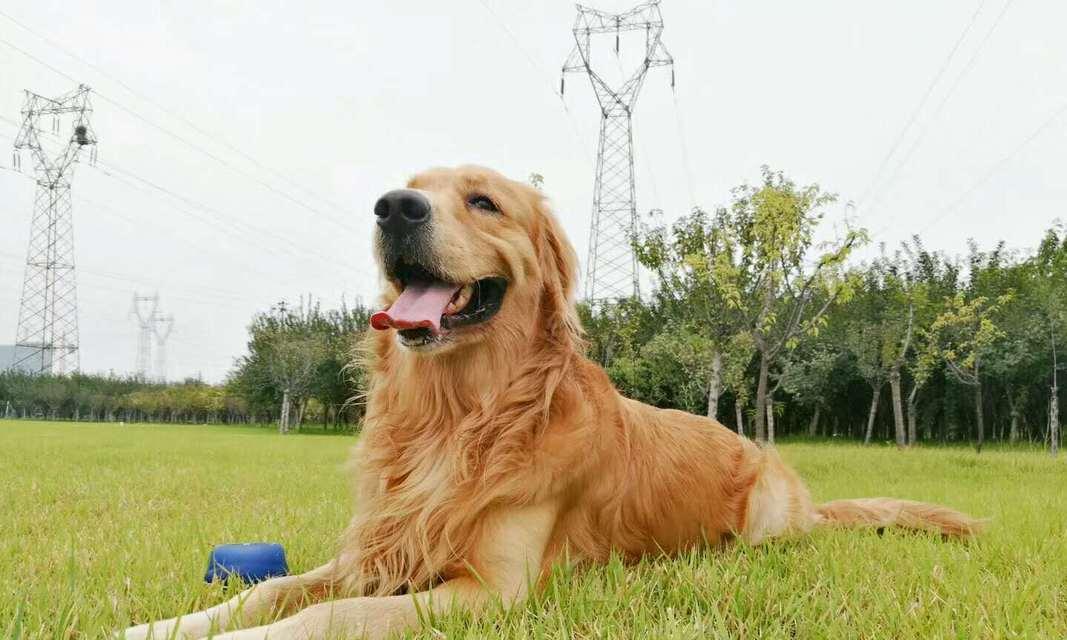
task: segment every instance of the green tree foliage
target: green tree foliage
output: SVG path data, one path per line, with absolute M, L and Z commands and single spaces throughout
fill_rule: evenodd
M 736 370 L 745 366 L 752 356 L 751 333 L 739 300 L 737 265 L 738 250 L 735 237 L 729 231 L 729 215 L 724 209 L 711 216 L 702 209 L 698 208 L 669 227 L 657 226 L 647 230 L 633 242 L 638 260 L 653 271 L 658 283 L 654 303 L 666 313 L 661 317 L 670 319 L 663 333 L 668 337 L 657 342 L 661 353 L 681 350 L 691 362 L 687 398 L 694 393 L 706 393 L 706 409 L 708 417 L 718 417 L 718 402 L 725 383 L 736 382 Z
M 281 301 L 268 312 L 255 316 L 249 328 L 248 354 L 240 358 L 228 384 L 256 409 L 278 417 L 280 431 L 284 433 L 301 426 L 309 406 L 313 405 L 325 425 L 352 422 L 361 417 L 360 405 L 354 401 L 362 387 L 362 369 L 351 366 L 359 343 L 369 323 L 369 311 L 361 305 L 351 308 L 344 305 L 335 310 L 323 310 L 318 303 L 302 303 L 294 307 Z
M 781 376 L 782 387 L 797 406 L 811 411 L 811 419 L 806 435 L 813 437 L 819 434 L 820 419 L 824 408 L 831 396 L 831 391 L 846 353 L 832 341 L 821 339 L 812 342 L 804 348 L 791 351 L 785 361 Z
M 710 272 L 731 313 L 738 314 L 758 353 L 754 418 L 756 439 L 774 441 L 774 431 L 767 429 L 767 412 L 773 390 L 769 389 L 770 374 L 784 352 L 794 349 L 807 337 L 815 335 L 826 322 L 826 314 L 835 303 L 849 299 L 853 282 L 844 271 L 844 265 L 853 248 L 865 239 L 863 232 L 849 231 L 840 240 L 820 245 L 815 242 L 815 232 L 823 216 L 823 208 L 836 199 L 816 185 L 800 187 L 780 173 L 763 166 L 761 182 L 757 186 L 743 185 L 734 190 L 732 205 L 718 216 L 717 232 L 725 249 Z
M 902 447 L 906 445 L 906 432 L 902 404 L 901 373 L 911 346 L 915 327 L 915 285 L 907 264 L 899 254 L 891 258 L 884 255 L 855 276 L 860 283 L 844 311 L 844 341 L 854 361 L 855 368 L 870 387 L 872 392 L 864 441 L 870 443 L 884 385 L 888 382 L 891 388 L 896 443 Z
M 730 206 L 711 213 L 699 208 L 668 226 L 655 220 L 633 241 L 639 260 L 652 271 L 657 286 L 649 297 L 582 312 L 593 358 L 602 363 L 623 393 L 656 405 L 704 413 L 713 408 L 716 353 L 721 356 L 719 413 L 741 432 L 747 414 L 756 424 L 756 436 L 771 439 L 765 413 L 773 397 L 778 432 L 792 434 L 830 434 L 869 440 L 890 440 L 905 447 L 925 440 L 1026 440 L 1050 443 L 1057 438 L 1051 414 L 1059 406 L 1062 384 L 1054 389 L 1053 345 L 1067 343 L 1067 230 L 1054 224 L 1033 254 L 1012 254 L 999 245 L 985 252 L 975 247 L 964 262 L 926 248 L 918 238 L 865 264 L 846 264 L 852 249 L 864 240 L 863 232 L 849 232 L 836 242 L 819 245 L 814 240 L 821 208 L 833 199 L 815 186 L 800 188 L 782 175 L 765 169 L 760 185 L 737 188 Z M 877 412 L 876 401 L 889 388 L 892 411 Z
M 99 376 L 79 374 L 68 376 L 38 376 L 12 371 L 0 373 L 0 417 L 17 418 L 36 418 L 124 422 L 144 421 L 186 423 L 235 423 L 251 421 L 252 417 L 241 400 L 233 396 L 226 387 L 208 385 L 194 379 L 169 384 L 151 383 L 132 377 Z

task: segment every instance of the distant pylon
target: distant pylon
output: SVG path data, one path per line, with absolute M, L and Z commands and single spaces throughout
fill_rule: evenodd
M 136 319 L 138 326 L 137 354 L 136 358 L 135 373 L 140 380 L 148 380 L 150 371 L 151 361 L 152 340 L 155 326 L 155 319 L 158 314 L 159 298 L 157 293 L 150 296 L 144 296 L 134 293 L 130 316 Z
M 16 367 L 39 373 L 61 374 L 79 369 L 79 340 L 71 196 L 71 178 L 82 147 L 93 146 L 90 158 L 95 158 L 96 139 L 90 124 L 91 107 L 88 86 L 80 85 L 76 90 L 57 98 L 49 98 L 26 91 L 26 100 L 22 111 L 23 121 L 15 143 L 17 167 L 22 165 L 16 150 L 28 149 L 33 158 L 37 185 L 16 336 Z M 48 130 L 62 141 L 53 157 L 43 148 L 39 135 L 42 131 L 41 119 L 51 115 Z M 71 119 L 69 131 L 62 127 L 61 118 Z
M 167 373 L 167 369 L 166 344 L 173 330 L 174 318 L 172 314 L 163 315 L 158 313 L 153 320 L 153 334 L 155 338 L 155 375 L 159 382 L 166 382 L 168 378 Z
M 619 14 L 610 14 L 577 4 L 578 15 L 572 30 L 576 44 L 563 66 L 562 72 L 582 72 L 588 75 L 601 109 L 601 118 L 585 289 L 585 295 L 591 302 L 616 300 L 639 295 L 639 270 L 631 243 L 637 224 L 633 153 L 632 112 L 646 74 L 651 67 L 672 66 L 671 86 L 674 87 L 673 60 L 660 39 L 663 23 L 658 0 L 654 0 Z M 641 65 L 615 89 L 592 66 L 591 35 L 614 34 L 615 55 L 619 54 L 621 32 L 644 31 L 645 42 Z M 561 95 L 565 86 L 561 77 Z

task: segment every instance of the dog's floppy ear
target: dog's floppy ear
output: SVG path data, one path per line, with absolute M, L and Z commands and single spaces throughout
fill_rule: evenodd
M 556 324 L 560 323 L 575 337 L 580 336 L 580 329 L 574 305 L 578 274 L 578 262 L 576 253 L 564 233 L 558 221 L 547 205 L 546 200 L 540 199 L 537 205 L 540 211 L 540 231 L 538 241 L 539 265 L 542 275 L 544 291 L 543 305 L 550 316 L 549 320 Z

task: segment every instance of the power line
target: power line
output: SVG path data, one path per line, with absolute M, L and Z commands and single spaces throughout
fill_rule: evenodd
M 919 115 L 947 70 L 960 47 L 974 25 L 987 0 L 980 0 L 970 19 L 956 40 L 953 46 L 928 85 L 922 97 L 906 121 L 904 126 L 901 130 L 878 166 L 870 182 L 858 199 L 857 204 L 862 205 L 871 194 L 893 155 L 917 120 Z
M 121 79 L 110 73 L 98 65 L 83 58 L 65 47 L 0 10 L 0 15 L 71 58 L 96 71 L 117 84 L 133 95 L 171 117 L 180 121 L 195 131 L 237 154 L 257 167 L 273 175 L 314 198 L 345 213 L 351 213 L 343 207 L 321 196 L 313 189 L 304 186 L 288 177 L 283 173 L 263 164 L 253 156 L 245 152 L 216 133 L 205 130 L 187 118 L 167 108 L 156 101 L 140 92 Z
M 262 304 L 262 299 L 258 297 L 251 297 L 244 292 L 205 287 L 190 289 L 184 287 L 121 272 L 88 269 L 82 266 L 77 269 L 81 275 L 120 281 L 136 285 L 187 291 L 197 294 L 207 293 L 215 297 L 211 300 L 201 297 L 183 297 L 179 299 L 212 305 L 236 299 L 241 299 L 251 303 Z M 120 212 L 113 207 L 79 196 L 78 201 L 98 208 L 134 224 L 139 224 L 138 220 L 131 215 Z M 36 183 L 35 178 L 11 167 L 0 165 L 0 170 L 7 171 L 13 175 Z M 16 255 L 0 250 L 0 259 L 7 258 L 21 264 L 22 259 Z M 113 288 L 81 283 L 79 285 L 98 289 L 120 291 Z M 265 277 L 273 280 L 275 276 L 256 270 Z
M 954 212 L 976 191 L 987 182 L 1036 139 L 1065 113 L 1067 113 L 1067 102 L 1058 108 L 1039 126 L 1033 131 L 1019 144 L 989 168 L 985 173 L 957 198 L 944 207 L 923 227 L 916 233 L 921 234 L 934 226 L 947 216 Z M 885 231 L 891 225 L 885 225 L 878 233 Z
M 150 218 L 138 218 L 128 213 L 118 210 L 112 206 L 89 199 L 80 195 L 76 197 L 76 202 L 86 205 L 133 225 L 142 224 L 146 222 L 155 226 L 168 234 L 168 238 L 178 240 L 191 249 L 199 252 L 206 256 L 216 257 L 220 254 L 210 252 L 202 243 L 195 242 L 186 237 L 174 234 L 173 229 L 164 229 L 155 225 L 155 221 Z M 266 279 L 276 279 L 274 275 L 253 267 L 251 263 L 247 261 L 233 262 L 243 268 Z M 233 256 L 228 252 L 222 252 L 221 255 L 228 258 Z
M 364 276 L 369 275 L 365 270 L 356 264 L 334 258 L 327 258 L 316 252 L 294 242 L 282 234 L 265 227 L 257 227 L 223 211 L 194 199 L 113 164 L 98 162 L 95 168 L 105 175 L 134 188 L 145 191 L 129 181 L 134 180 L 155 192 L 165 195 L 188 206 L 208 214 L 229 219 L 228 223 L 224 224 L 209 216 L 202 215 L 183 207 L 174 207 L 185 213 L 228 234 L 233 235 L 242 242 L 247 242 L 250 238 L 236 234 L 225 225 L 232 224 L 242 228 L 248 233 L 268 237 L 280 243 L 279 247 L 286 251 L 292 257 L 306 259 L 310 257 L 332 268 L 336 268 L 339 264 L 349 270 Z
M 345 230 L 354 231 L 354 228 L 345 221 L 312 206 L 278 189 L 269 183 L 234 165 L 210 151 L 138 113 L 116 100 L 98 92 L 94 92 L 96 96 L 115 107 L 167 136 L 208 157 L 241 176 L 252 181 L 278 196 L 308 211 L 322 216 L 330 220 Z M 0 38 L 0 42 L 15 51 L 61 76 L 74 81 L 74 77 L 68 74 L 7 40 Z
M 522 44 L 515 33 L 486 0 L 478 0 L 490 15 L 500 26 L 517 50 L 522 54 L 533 70 L 543 76 L 547 81 L 547 85 L 552 94 L 556 96 L 560 101 L 565 114 L 572 128 L 572 132 L 577 146 L 592 168 L 594 161 L 584 143 L 587 136 L 567 104 L 562 91 L 556 91 L 553 76 L 540 64 L 535 59 Z
M 79 266 L 79 287 L 105 291 L 120 292 L 127 295 L 130 286 L 166 290 L 170 298 L 212 307 L 225 306 L 244 311 L 245 307 L 235 305 L 238 300 L 259 307 L 268 296 L 259 297 L 249 296 L 247 292 L 225 292 L 208 288 L 192 288 L 172 285 L 164 281 L 152 280 L 136 275 L 118 272 L 112 272 Z M 125 284 L 123 288 L 119 288 L 100 283 L 85 283 L 85 277 L 117 282 Z M 0 250 L 0 260 L 8 260 L 17 265 L 23 261 L 17 255 Z M 170 295 L 171 291 L 184 292 L 186 295 Z
M 186 207 L 172 207 L 228 235 L 232 235 L 242 243 L 247 243 L 249 239 L 248 235 L 258 235 L 271 238 L 280 244 L 279 248 L 292 257 L 303 259 L 310 257 L 322 263 L 332 269 L 336 269 L 339 263 L 347 269 L 365 277 L 369 277 L 368 272 L 354 263 L 326 258 L 320 254 L 295 243 L 290 239 L 272 230 L 262 227 L 257 227 L 238 218 L 159 184 L 113 164 L 98 162 L 93 168 L 105 175 L 132 188 L 146 193 L 146 188 L 158 194 L 165 195 L 186 205 Z M 246 235 L 235 234 L 234 230 L 221 221 L 228 218 L 229 223 L 243 230 Z M 2 119 L 11 121 L 1 115 Z M 0 134 L 1 137 L 11 137 Z M 199 213 L 193 209 L 203 212 Z
M 164 134 L 180 142 L 186 146 L 203 154 L 244 177 L 258 184 L 272 193 L 310 212 L 326 218 L 344 230 L 351 231 L 356 230 L 349 223 L 293 197 L 275 187 L 269 183 L 237 167 L 211 152 L 181 136 L 139 114 L 115 100 L 101 94 L 97 94 L 100 98 Z
M 113 280 L 142 286 L 157 286 L 161 284 L 165 287 L 170 287 L 166 283 L 152 282 L 142 277 L 116 272 L 112 272 L 95 269 L 89 269 L 79 266 L 78 271 L 80 276 L 90 276 L 107 280 Z M 213 292 L 207 288 L 200 290 L 210 296 L 217 296 L 218 300 L 235 297 L 241 294 L 229 293 L 224 293 L 218 290 Z M 10 260 L 17 264 L 22 260 L 15 254 L 0 250 L 0 258 Z M 196 300 L 214 303 L 215 299 L 209 301 L 202 297 Z M 175 287 L 175 290 L 191 291 L 182 287 Z
M 254 226 L 216 208 L 198 201 L 113 164 L 99 162 L 95 168 L 103 174 L 135 188 L 128 180 L 134 180 L 145 187 L 207 214 L 228 218 L 228 223 L 244 229 L 248 233 L 265 235 L 280 243 L 280 247 L 293 257 L 302 257 L 301 252 L 321 261 L 326 261 L 321 255 L 295 244 L 288 238 L 270 229 Z M 193 217 L 226 233 L 233 233 L 223 224 L 208 215 L 202 215 L 185 208 L 178 208 Z M 359 269 L 354 265 L 345 265 L 353 269 Z
M 163 281 L 151 280 L 141 276 L 118 272 L 82 267 L 78 268 L 81 275 L 79 283 L 80 288 L 98 291 L 106 291 L 127 294 L 131 288 L 147 287 L 165 290 L 170 299 L 217 308 L 223 306 L 246 311 L 246 306 L 238 305 L 238 300 L 252 306 L 259 307 L 278 301 L 271 295 L 256 296 L 248 295 L 247 291 L 238 292 L 201 286 L 192 288 L 174 285 Z M 0 251 L 0 260 L 8 259 L 14 264 L 21 264 L 21 259 L 14 254 Z M 0 168 L 32 181 L 32 177 L 0 164 Z M 95 279 L 123 283 L 122 288 L 91 281 Z M 99 203 L 89 202 L 100 207 Z M 111 212 L 117 213 L 114 209 L 110 208 Z
M 880 195 L 872 204 L 868 211 L 875 209 L 884 199 L 895 182 L 904 166 L 908 163 L 924 140 L 930 129 L 930 124 L 936 121 L 962 81 L 973 69 L 979 56 L 1002 20 L 1007 11 L 1016 0 L 1008 0 L 999 13 L 991 26 L 986 32 L 979 44 L 954 80 L 945 94 L 939 102 L 928 122 L 920 129 L 919 134 L 912 142 L 901 160 L 885 183 Z
M 683 123 L 677 92 L 675 90 L 673 97 L 675 116 L 682 161 L 691 208 L 695 209 L 697 205 L 694 187 L 694 181 L 691 166 L 686 134 Z

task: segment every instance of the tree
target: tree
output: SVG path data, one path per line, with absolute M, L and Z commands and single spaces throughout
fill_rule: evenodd
M 309 394 L 316 370 L 326 350 L 321 340 L 313 336 L 300 336 L 280 332 L 271 336 L 266 352 L 267 367 L 273 383 L 281 390 L 282 396 L 279 423 L 279 433 L 288 433 L 294 421 L 291 412 L 293 400 L 300 408 L 295 421 L 296 427 L 301 424 L 303 403 Z
M 601 304 L 595 309 L 590 305 L 583 303 L 578 304 L 578 314 L 587 335 L 587 353 L 589 357 L 611 373 L 616 358 L 635 358 L 640 347 L 654 337 L 662 328 L 662 318 L 657 318 L 655 309 L 636 298 L 627 298 L 611 304 Z
M 982 366 L 983 358 L 993 344 L 1003 336 L 1003 331 L 995 324 L 994 319 L 1000 308 L 1011 300 L 1011 294 L 1006 294 L 995 300 L 981 296 L 968 300 L 962 291 L 949 301 L 945 310 L 937 318 L 930 329 L 933 339 L 930 343 L 955 379 L 962 384 L 973 387 L 975 395 L 975 412 L 977 429 L 976 450 L 980 453 L 985 437 L 982 386 Z
M 837 368 L 842 356 L 842 352 L 827 341 L 819 341 L 807 349 L 792 352 L 786 361 L 781 378 L 783 389 L 800 405 L 810 408 L 812 413 L 808 428 L 807 435 L 811 437 L 817 436 L 821 413 L 833 383 L 833 374 Z
M 1050 454 L 1055 457 L 1057 455 L 1059 447 L 1059 414 L 1058 391 L 1058 363 L 1057 348 L 1055 338 L 1055 331 L 1053 328 L 1051 332 L 1052 361 L 1053 365 L 1052 370 L 1052 383 L 1050 391 L 1049 427 L 1050 445 Z
M 908 297 L 912 326 L 912 352 L 905 352 L 903 367 L 911 376 L 912 386 L 906 400 L 907 442 L 913 445 L 918 442 L 918 395 L 940 368 L 941 363 L 936 346 L 936 336 L 932 335 L 930 329 L 943 307 L 942 301 L 956 293 L 960 268 L 941 254 L 927 250 L 918 236 L 914 236 L 909 244 L 903 245 L 902 250 L 907 259 Z M 921 341 L 923 346 L 915 345 Z
M 835 200 L 835 196 L 823 192 L 818 185 L 799 187 L 781 173 L 762 167 L 762 183 L 757 186 L 744 185 L 735 189 L 733 203 L 721 222 L 732 251 L 731 259 L 718 262 L 714 271 L 716 282 L 728 304 L 741 314 L 759 355 L 759 365 L 756 389 L 755 435 L 758 440 L 767 440 L 766 422 L 770 371 L 783 351 L 796 348 L 803 337 L 817 334 L 826 321 L 826 313 L 834 303 L 849 299 L 854 282 L 843 273 L 843 265 L 855 247 L 866 239 L 862 231 L 847 230 L 842 238 L 819 247 L 814 241 L 814 231 L 823 217 L 822 208 Z
M 300 425 L 305 404 L 311 394 L 316 377 L 329 353 L 328 342 L 324 334 L 316 329 L 321 325 L 322 312 L 318 304 L 301 302 L 298 307 L 291 307 L 283 302 L 276 305 L 267 313 L 256 316 L 249 329 L 250 339 L 248 344 L 249 354 L 240 361 L 238 367 L 239 373 L 234 385 L 253 398 L 268 399 L 279 406 L 278 421 L 280 433 L 287 433 L 291 427 Z
M 892 396 L 896 445 L 901 448 L 907 444 L 907 436 L 902 405 L 901 372 L 912 341 L 914 320 L 914 306 L 908 281 L 903 275 L 899 260 L 891 260 L 883 255 L 864 271 L 862 284 L 848 306 L 849 318 L 845 335 L 849 349 L 855 358 L 857 369 L 871 388 L 872 393 L 864 439 L 865 445 L 871 442 L 878 407 L 884 384 L 889 381 Z
M 1047 352 L 1051 355 L 1048 414 L 1050 454 L 1054 456 L 1058 453 L 1060 436 L 1059 387 L 1059 373 L 1062 369 L 1061 358 L 1062 341 L 1057 341 L 1057 335 L 1063 336 L 1067 331 L 1067 226 L 1059 222 L 1047 231 L 1033 260 L 1033 284 L 1027 288 L 1035 300 L 1034 307 L 1040 310 L 1041 323 L 1047 325 L 1048 345 Z
M 747 374 L 754 350 L 754 346 L 751 334 L 744 332 L 733 335 L 728 342 L 724 351 L 727 355 L 723 361 L 723 371 L 722 375 L 723 387 L 725 391 L 732 393 L 734 400 L 736 428 L 737 433 L 744 435 L 744 411 L 751 396 L 751 386 Z
M 751 341 L 745 338 L 745 320 L 738 306 L 727 299 L 731 293 L 723 286 L 735 268 L 736 247 L 728 225 L 728 215 L 724 209 L 711 216 L 701 208 L 695 209 L 669 227 L 659 226 L 647 230 L 633 242 L 638 261 L 653 271 L 656 278 L 655 305 L 668 317 L 677 319 L 705 340 L 707 364 L 701 367 L 700 380 L 706 380 L 706 416 L 718 418 L 719 399 L 724 389 L 724 366 L 745 366 L 751 358 Z

